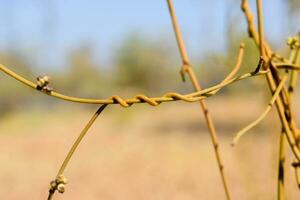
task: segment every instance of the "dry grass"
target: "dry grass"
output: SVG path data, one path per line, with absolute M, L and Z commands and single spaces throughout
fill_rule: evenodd
M 97 121 L 75 155 L 67 169 L 65 176 L 71 181 L 67 186 L 67 191 L 63 196 L 58 194 L 54 199 L 83 199 L 90 200 L 97 199 L 118 200 L 122 199 L 135 200 L 165 200 L 224 199 L 224 194 L 214 157 L 213 150 L 202 116 L 199 112 L 197 104 L 172 103 L 167 105 L 161 105 L 160 109 L 139 105 L 134 109 L 124 110 L 109 108 Z M 56 171 L 76 136 L 89 118 L 91 112 L 53 109 L 51 113 L 42 113 L 38 111 L 34 111 L 24 114 L 25 110 L 7 117 L 0 122 L 0 198 L 8 200 L 31 199 L 46 199 L 49 181 L 55 176 Z M 229 145 L 234 133 L 260 114 L 266 105 L 255 100 L 256 96 L 249 99 L 221 97 L 222 100 L 211 99 L 210 103 L 220 135 L 221 146 L 224 156 L 225 165 L 233 195 L 233 199 L 251 200 L 256 199 L 267 200 L 276 198 L 278 130 L 271 122 L 279 119 L 268 117 L 263 123 L 242 139 L 238 146 L 233 148 Z M 286 181 L 287 199 L 293 200 L 299 199 L 299 194 L 295 182 L 292 168 L 288 167 L 286 171 Z M 240 110 L 248 114 L 242 117 Z M 287 164 L 291 162 L 289 156 Z

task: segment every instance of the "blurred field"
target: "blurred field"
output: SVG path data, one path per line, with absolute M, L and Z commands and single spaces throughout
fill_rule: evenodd
M 224 195 L 216 165 L 214 154 L 205 125 L 197 104 L 176 103 L 162 104 L 158 109 L 143 105 L 138 105 L 133 109 L 126 110 L 115 106 L 107 109 L 94 125 L 70 163 L 65 175 L 70 180 L 65 195 L 57 195 L 54 199 L 79 199 L 94 200 L 99 199 L 118 200 L 122 199 L 135 200 L 147 199 L 152 200 L 165 200 L 224 199 Z M 66 107 L 58 107 L 49 109 L 45 108 L 35 110 L 21 110 L 2 119 L 0 123 L 0 198 L 5 200 L 34 199 L 46 199 L 48 188 L 48 184 L 54 177 L 71 144 L 93 112 L 85 109 L 77 109 Z M 256 99 L 261 97 L 252 95 L 246 97 L 226 97 L 212 98 L 209 102 L 220 136 L 222 152 L 225 161 L 225 165 L 234 199 L 253 200 L 253 199 L 270 200 L 276 198 L 276 172 L 278 139 L 280 127 L 275 126 L 273 120 L 277 121 L 272 112 L 262 124 L 246 135 L 235 149 L 229 145 L 234 133 L 251 121 L 262 112 L 266 104 Z M 299 195 L 290 165 L 291 161 L 288 157 L 287 162 L 287 199 L 292 200 L 299 199 Z

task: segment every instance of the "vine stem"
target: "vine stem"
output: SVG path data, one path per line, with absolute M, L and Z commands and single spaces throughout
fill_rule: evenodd
M 289 91 L 289 93 L 293 94 L 291 93 L 293 93 L 296 86 L 298 75 L 298 71 L 292 70 L 291 75 Z M 299 64 L 300 60 L 300 47 L 297 47 L 297 49 L 291 52 L 295 52 L 295 55 L 292 61 L 292 65 L 293 63 L 296 67 L 298 63 L 299 65 L 300 63 Z M 300 31 L 297 38 L 299 43 L 300 43 Z M 300 70 L 300 65 L 296 68 L 299 68 L 296 70 Z
M 284 187 L 285 177 L 285 150 L 286 136 L 283 129 L 280 135 L 279 150 L 278 168 L 278 172 L 277 189 L 277 199 L 280 200 L 284 200 L 285 198 L 285 191 Z
M 278 170 L 277 189 L 277 199 L 280 200 L 284 200 L 285 198 L 285 163 L 286 155 L 285 157 L 286 151 L 286 138 L 283 128 L 280 135 L 279 145 L 278 160 Z M 292 88 L 292 81 L 290 81 L 289 84 L 288 96 L 291 103 L 291 98 L 293 93 L 293 90 L 290 90 L 291 86 Z M 290 60 L 290 62 L 294 63 L 294 58 L 296 55 L 294 50 L 292 50 L 290 54 L 289 62 Z M 293 77 L 292 73 L 291 75 L 291 79 Z
M 175 11 L 172 0 L 167 0 L 168 5 L 171 18 L 177 42 L 181 57 L 183 66 L 182 71 L 182 75 L 184 79 L 184 73 L 187 73 L 192 83 L 195 90 L 197 91 L 201 91 L 202 89 L 200 84 L 190 64 L 190 63 L 181 32 L 179 26 L 176 16 Z M 202 109 L 205 117 L 210 134 L 214 149 L 221 177 L 227 200 L 231 199 L 229 190 L 227 182 L 224 171 L 224 167 L 219 150 L 219 146 L 217 134 L 210 113 L 206 104 L 204 100 L 201 100 L 200 103 Z
M 236 69 L 240 67 L 240 59 L 238 59 L 237 65 L 231 73 L 220 83 L 216 85 L 206 89 L 188 94 L 182 94 L 174 92 L 169 92 L 159 97 L 148 97 L 143 94 L 138 94 L 133 97 L 129 99 L 125 99 L 117 95 L 112 96 L 111 98 L 105 99 L 97 99 L 81 98 L 70 96 L 65 95 L 54 91 L 48 92 L 43 92 L 42 90 L 38 90 L 44 94 L 48 95 L 55 98 L 71 102 L 87 104 L 119 104 L 123 107 L 127 108 L 131 106 L 130 105 L 138 103 L 147 103 L 152 106 L 158 106 L 160 103 L 165 102 L 177 101 L 180 100 L 188 102 L 194 102 L 206 98 L 206 94 L 210 93 L 209 95 L 215 94 L 221 89 L 226 86 L 238 81 L 255 76 L 263 75 L 267 73 L 267 71 L 262 71 L 256 74 L 250 73 L 245 74 L 235 78 L 232 77 L 236 74 Z M 11 70 L 3 65 L 0 64 L 0 70 L 16 80 L 28 86 L 33 89 L 37 90 L 37 84 L 36 84 L 20 75 Z M 240 54 L 244 53 L 241 49 Z M 241 55 L 238 56 L 241 57 Z
M 284 87 L 280 97 L 275 103 L 282 126 L 282 130 L 280 138 L 279 155 L 279 167 L 278 184 L 277 188 L 278 198 L 284 198 L 284 156 L 284 141 L 287 140 L 292 151 L 294 155 L 298 162 L 300 162 L 300 153 L 297 138 L 298 136 L 296 124 L 293 118 L 290 106 L 291 102 L 289 96 L 290 96 Z M 257 46 L 258 46 L 262 57 L 265 53 L 270 59 L 274 54 L 269 47 L 267 43 L 264 42 L 263 35 L 263 25 L 262 8 L 262 4 L 261 0 L 257 0 L 257 12 L 259 28 L 259 35 L 256 31 L 253 21 L 253 16 L 250 10 L 249 5 L 247 0 L 242 0 L 242 9 L 246 17 L 248 25 L 249 36 L 253 38 Z M 266 75 L 267 80 L 269 87 L 272 92 L 275 90 L 276 84 L 280 78 L 278 73 L 275 69 L 271 69 L 272 73 Z M 293 68 L 291 83 L 295 84 L 295 73 Z M 295 168 L 296 176 L 297 179 L 297 168 Z M 264 69 L 268 68 L 264 65 Z M 285 137 L 281 135 L 284 133 Z M 270 62 L 270 63 L 272 67 L 272 62 Z
M 292 103 L 292 99 L 297 82 L 298 71 L 292 70 L 290 74 L 289 90 L 288 91 L 289 97 Z M 289 61 L 293 64 L 299 64 L 300 62 L 300 47 L 295 48 L 297 49 L 291 48 L 291 55 Z M 296 182 L 299 189 L 300 189 L 299 165 L 295 167 L 295 172 Z M 300 44 L 300 33 L 298 33 L 298 35 L 297 39 Z M 299 133 L 298 131 L 295 135 L 295 137 L 299 139 Z M 297 141 L 297 144 L 299 148 L 299 141 Z M 282 182 L 278 182 L 279 187 L 281 183 Z M 285 138 L 281 140 L 284 140 L 285 143 Z M 280 168 L 280 164 L 279 162 L 279 166 Z M 284 164 L 284 159 L 283 162 Z M 279 189 L 281 189 L 280 187 Z
M 282 134 L 285 133 L 288 141 L 296 158 L 299 160 L 300 159 L 299 154 L 299 149 L 297 144 L 297 140 L 295 138 L 295 134 L 294 127 L 292 121 L 292 116 L 291 112 L 286 112 L 288 106 L 288 111 L 290 111 L 290 105 L 288 92 L 287 94 L 282 93 L 281 98 L 277 101 L 276 105 L 280 116 L 283 128 Z M 280 200 L 284 199 L 284 166 L 285 152 L 284 148 L 285 138 L 281 135 L 280 141 L 279 152 L 279 164 L 278 171 L 279 169 L 278 182 L 278 189 L 277 187 L 278 197 L 276 197 Z M 262 4 L 262 0 L 257 0 L 258 29 L 259 31 L 260 50 L 261 56 L 265 57 L 264 34 L 263 27 Z M 278 81 L 279 77 L 278 73 L 274 69 L 271 75 L 268 75 L 267 78 L 271 90 L 274 90 L 274 84 L 272 84 L 274 79 Z
M 270 101 L 267 107 L 263 113 L 254 121 L 250 124 L 237 133 L 232 143 L 232 145 L 236 145 L 240 139 L 246 132 L 250 130 L 263 120 L 267 115 L 270 111 L 279 95 L 282 90 L 283 86 L 287 79 L 287 76 L 284 76 L 274 93 L 273 96 Z
M 262 0 L 256 0 L 257 10 L 258 27 L 259 35 L 259 43 L 261 45 L 259 45 L 261 57 L 262 55 L 264 59 L 266 55 L 265 53 L 264 36 L 264 32 L 263 15 L 262 4 Z
M 289 122 L 288 117 L 286 114 L 285 106 L 289 105 L 289 102 L 287 102 L 288 97 L 286 97 L 287 93 L 285 88 L 283 88 L 283 91 L 280 98 L 275 101 L 276 105 L 279 116 L 283 127 L 285 131 L 283 132 L 286 134 L 289 145 L 290 146 L 293 153 L 299 162 L 300 160 L 300 151 L 297 145 L 297 143 L 295 137 L 294 138 L 295 133 L 293 133 L 295 129 L 294 127 L 291 128 Z M 278 82 L 280 78 L 278 72 L 275 70 L 271 68 L 272 73 L 268 73 L 266 76 L 269 86 L 271 91 L 274 92 L 276 88 L 276 82 Z M 262 23 L 258 23 L 260 32 L 259 36 L 263 38 L 263 32 L 262 34 L 263 29 L 263 25 L 262 20 L 263 22 L 262 9 L 262 5 L 261 0 L 257 0 L 258 20 Z M 264 50 L 260 52 L 262 57 L 266 52 L 265 51 L 265 47 L 263 48 L 259 48 Z M 264 42 L 264 39 L 260 38 L 259 40 Z M 264 66 L 264 70 L 268 68 L 268 66 Z M 292 119 L 292 114 L 290 111 L 290 116 Z M 293 126 L 293 122 L 292 125 Z
M 107 106 L 108 105 L 102 105 L 96 112 L 89 121 L 79 135 L 72 146 L 64 160 L 57 174 L 56 179 L 56 180 L 61 176 L 62 176 L 73 155 L 81 142 L 87 133 L 90 128 L 99 116 L 104 110 Z M 48 200 L 51 200 L 55 192 L 55 190 L 49 190 L 49 193 Z
M 299 162 L 296 161 L 295 163 L 297 163 L 297 166 L 294 166 L 295 170 L 295 177 L 298 189 L 300 190 L 300 169 Z

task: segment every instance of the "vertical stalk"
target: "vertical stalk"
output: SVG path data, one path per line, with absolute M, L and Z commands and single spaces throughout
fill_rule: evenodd
M 261 57 L 262 55 L 265 59 L 265 53 L 264 36 L 264 30 L 263 17 L 262 0 L 256 0 L 257 10 L 258 25 L 259 37 L 259 43 Z
M 280 136 L 279 152 L 278 169 L 278 173 L 277 190 L 277 199 L 280 200 L 284 200 L 285 198 L 284 180 L 285 180 L 284 172 L 285 164 L 285 149 L 286 137 L 283 129 Z
M 172 0 L 167 0 L 168 5 L 175 34 L 182 61 L 183 66 L 182 71 L 184 77 L 184 73 L 187 73 L 192 83 L 195 90 L 197 91 L 201 91 L 202 89 L 200 84 L 190 64 L 190 63 L 184 43 L 183 39 L 178 23 L 176 16 L 175 11 Z M 224 169 L 224 165 L 222 164 L 222 160 L 220 154 L 217 134 L 209 111 L 207 106 L 204 100 L 200 100 L 200 104 L 204 114 L 205 118 L 210 134 L 211 138 L 214 148 L 215 154 L 217 161 L 222 181 L 226 196 L 227 200 L 231 200 L 230 194 L 225 176 Z
M 293 93 L 294 89 L 296 86 L 298 74 L 298 71 L 294 70 L 292 70 L 291 74 L 290 85 L 289 89 L 289 93 Z M 296 47 L 297 49 L 295 51 L 295 56 L 293 60 L 292 59 L 293 64 L 298 64 L 300 61 L 300 47 Z M 298 39 L 297 37 L 299 44 L 300 42 L 300 33 L 298 33 Z
M 280 200 L 284 200 L 285 198 L 285 191 L 284 187 L 285 177 L 285 152 L 286 152 L 285 148 L 286 138 L 284 134 L 285 134 L 283 129 L 280 136 L 279 146 L 279 150 L 278 167 L 278 171 L 277 190 L 277 199 Z M 295 52 L 293 49 L 290 54 L 290 56 L 289 61 L 293 62 L 295 57 Z M 293 92 L 291 91 L 293 90 L 289 90 L 288 95 L 289 100 L 290 100 Z M 290 88 L 291 86 L 291 81 L 289 86 Z M 287 71 L 286 73 L 288 73 Z
M 284 91 L 280 98 L 276 101 L 276 105 L 282 124 L 283 129 L 282 133 L 286 134 L 289 143 L 294 153 L 299 161 L 299 149 L 291 129 L 291 125 L 290 121 L 291 117 L 290 111 L 287 115 L 287 105 L 289 108 L 289 104 L 284 97 Z M 284 199 L 284 161 L 285 157 L 284 152 L 285 154 L 284 147 L 285 137 L 281 136 L 280 142 L 279 165 L 278 186 L 277 190 L 278 194 L 278 199 Z M 264 42 L 264 34 L 262 8 L 262 0 L 256 0 L 257 8 L 258 25 L 259 35 L 259 41 L 260 53 L 263 58 L 266 59 L 265 49 Z M 271 91 L 274 91 L 274 83 L 276 86 L 276 81 L 278 83 L 279 75 L 276 71 L 271 69 L 272 74 L 267 76 L 267 80 Z M 268 68 L 268 65 L 263 67 Z
M 292 95 L 294 92 L 295 87 L 296 87 L 298 72 L 296 70 L 292 70 L 291 72 L 291 76 L 288 90 L 289 95 Z M 300 51 L 298 48 L 296 51 L 292 51 L 293 54 L 294 52 L 294 59 L 292 61 L 293 64 L 296 64 L 299 56 L 299 51 Z
M 290 80 L 289 85 L 288 92 L 290 100 L 291 104 L 292 102 L 292 95 L 293 97 L 295 86 L 296 88 L 298 74 L 297 70 L 291 70 L 290 76 Z M 300 61 L 300 47 L 298 46 L 293 49 L 291 46 L 291 51 L 290 60 L 289 58 L 290 63 L 294 64 L 298 64 Z M 300 34 L 299 32 L 297 39 L 300 44 Z M 296 135 L 297 137 L 297 134 Z
M 284 136 L 284 132 L 282 132 L 280 138 L 279 155 L 278 174 L 277 199 L 280 200 L 285 200 L 284 183 L 285 175 L 284 177 L 285 161 L 285 149 L 286 137 Z M 289 101 L 291 104 L 291 100 L 294 92 L 294 89 L 296 85 L 297 72 L 294 71 L 296 70 L 292 70 L 290 74 L 290 78 L 288 94 Z M 299 48 L 295 49 L 292 49 L 290 55 L 289 62 L 293 64 L 297 63 L 297 61 L 299 53 Z M 290 122 L 290 126 L 294 126 L 291 121 Z M 297 136 L 297 132 L 296 135 L 294 136 Z M 289 71 L 285 72 L 288 73 L 288 72 Z
M 296 166 L 294 166 L 295 170 L 295 174 L 297 186 L 300 191 L 300 167 L 298 162 L 296 160 L 297 165 L 296 163 Z

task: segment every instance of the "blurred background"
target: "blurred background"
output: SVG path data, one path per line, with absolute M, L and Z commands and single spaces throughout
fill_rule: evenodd
M 181 63 L 169 15 L 166 1 L 145 1 L 131 0 L 127 1 L 67 0 L 0 0 L 0 63 L 33 81 L 40 75 L 47 75 L 51 77 L 50 85 L 57 91 L 69 95 L 81 97 L 104 98 L 117 94 L 127 98 L 140 92 L 150 96 L 158 96 L 170 91 L 185 93 L 193 91 L 190 83 L 182 83 L 179 73 Z M 153 108 L 147 105 L 135 105 L 126 110 L 117 105 L 110 106 L 97 121 L 75 155 L 65 174 L 70 181 L 64 195 L 57 195 L 56 199 L 138 199 L 161 200 L 225 199 L 213 150 L 203 117 L 198 104 L 189 104 L 181 102 L 173 102 Z M 61 101 L 36 92 L 0 72 L 0 199 L 46 199 L 48 184 L 54 177 L 69 148 L 97 107 Z M 227 87 L 216 96 L 207 100 L 218 131 L 227 174 L 234 199 L 275 199 L 276 193 L 278 142 L 280 127 L 274 111 L 258 126 L 242 139 L 237 147 L 231 148 L 230 142 L 236 132 L 252 121 L 264 110 L 270 97 L 264 78 L 258 77 Z M 257 67 L 259 52 L 248 36 L 245 19 L 240 9 L 240 0 L 174 0 L 178 18 L 193 66 L 203 87 L 208 87 L 221 81 L 235 64 L 240 42 L 246 43 L 245 57 L 240 73 L 251 72 Z M 286 45 L 287 38 L 300 32 L 300 0 L 274 0 L 264 2 L 264 10 L 266 37 L 276 52 L 288 57 L 289 50 Z M 287 199 L 300 199 L 290 162 L 292 158 L 287 158 Z M 252 10 L 255 15 L 255 0 L 249 0 Z M 295 103 L 296 116 L 300 117 L 300 108 Z M 292 102 L 300 102 L 299 94 Z

